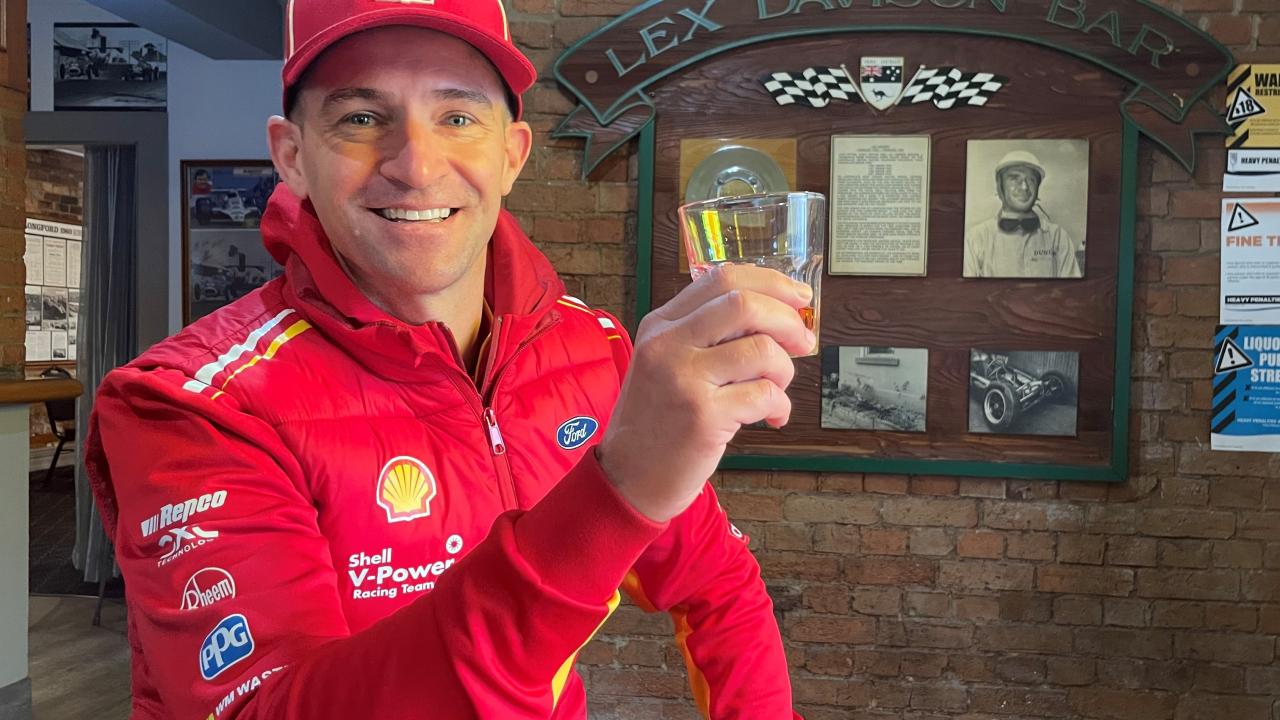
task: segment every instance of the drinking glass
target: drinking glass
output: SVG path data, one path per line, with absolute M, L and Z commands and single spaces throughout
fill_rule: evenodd
M 802 319 L 815 336 L 819 335 L 821 286 L 826 222 L 826 199 L 822 194 L 811 192 L 784 192 L 778 193 L 721 197 L 680 206 L 678 210 L 682 239 L 688 258 L 691 275 L 696 280 L 714 266 L 725 264 L 749 264 L 778 270 L 794 280 L 807 283 L 814 292 L 810 306 L 798 309 Z M 813 349 L 799 357 L 816 355 L 819 346 L 816 341 Z

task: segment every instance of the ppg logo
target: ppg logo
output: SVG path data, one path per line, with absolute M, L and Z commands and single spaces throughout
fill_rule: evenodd
M 245 617 L 241 614 L 234 614 L 223 619 L 209 634 L 202 643 L 200 653 L 200 662 L 201 676 L 206 680 L 212 680 L 228 668 L 251 655 L 254 649 L 254 642 Z
M 560 447 L 567 450 L 573 450 L 585 444 L 597 431 L 599 424 L 595 419 L 587 416 L 578 416 L 565 421 L 557 430 L 557 441 Z

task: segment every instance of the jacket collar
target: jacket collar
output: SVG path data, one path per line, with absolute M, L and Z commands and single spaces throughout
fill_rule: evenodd
M 282 292 L 287 302 L 330 338 L 377 373 L 401 377 L 428 362 L 443 362 L 458 367 L 456 347 L 448 329 L 439 321 L 413 326 L 389 315 L 362 294 L 340 266 L 311 203 L 294 195 L 283 182 L 278 185 L 270 199 L 260 227 L 268 251 L 286 269 Z M 485 298 L 496 316 L 507 326 L 501 335 L 514 341 L 505 344 L 513 347 L 553 312 L 557 300 L 566 290 L 548 260 L 532 245 L 513 216 L 502 209 L 488 247 Z

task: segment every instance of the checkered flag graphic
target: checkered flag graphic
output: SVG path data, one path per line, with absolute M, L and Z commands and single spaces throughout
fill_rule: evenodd
M 843 68 L 816 68 L 810 67 L 798 73 L 776 72 L 761 82 L 779 105 L 789 105 L 804 102 L 815 108 L 825 108 L 833 99 L 861 103 L 861 98 L 853 81 Z
M 957 105 L 982 106 L 1008 82 L 1009 78 L 984 72 L 965 72 L 953 67 L 921 68 L 904 90 L 899 104 L 912 104 L 931 102 L 939 109 L 949 109 Z

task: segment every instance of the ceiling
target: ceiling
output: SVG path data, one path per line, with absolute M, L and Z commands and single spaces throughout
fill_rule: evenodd
M 255 60 L 278 59 L 282 58 L 282 8 L 284 0 L 144 0 L 87 0 L 92 4 L 213 59 L 236 60 Z

